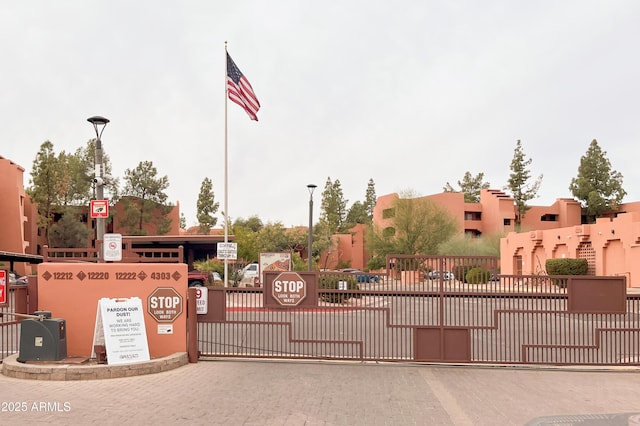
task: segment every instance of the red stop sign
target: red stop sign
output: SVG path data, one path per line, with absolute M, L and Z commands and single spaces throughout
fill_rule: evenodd
M 177 317 L 183 312 L 183 302 L 182 297 L 174 288 L 168 287 L 156 288 L 148 297 L 147 311 L 157 322 L 166 323 L 174 322 Z
M 306 296 L 306 289 L 307 285 L 300 275 L 295 272 L 283 272 L 274 279 L 271 286 L 272 290 L 272 295 L 282 306 L 297 306 Z

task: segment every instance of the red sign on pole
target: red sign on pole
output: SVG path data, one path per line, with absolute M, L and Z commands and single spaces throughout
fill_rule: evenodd
M 8 275 L 6 270 L 0 270 L 0 305 L 2 304 L 6 304 L 7 302 L 7 294 L 8 286 L 7 279 Z
M 108 200 L 90 200 L 90 214 L 91 218 L 108 218 L 109 214 L 109 209 Z

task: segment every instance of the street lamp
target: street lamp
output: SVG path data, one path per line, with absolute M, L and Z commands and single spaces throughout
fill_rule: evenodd
M 104 117 L 98 116 L 94 116 L 87 119 L 88 122 L 92 123 L 96 134 L 95 153 L 95 169 L 93 182 L 95 183 L 96 189 L 96 199 L 100 200 L 104 200 L 104 185 L 103 160 L 103 156 L 101 138 L 102 133 L 107 124 L 110 120 Z M 105 231 L 105 218 L 101 217 L 96 218 L 96 231 L 97 233 L 96 240 L 97 245 L 99 240 L 99 247 L 98 258 L 103 260 L 103 243 Z
M 312 233 L 313 225 L 312 221 L 313 211 L 313 193 L 317 185 L 313 184 L 308 184 L 307 187 L 310 195 L 309 204 L 309 215 L 308 238 L 308 271 L 312 271 L 312 245 L 313 237 Z

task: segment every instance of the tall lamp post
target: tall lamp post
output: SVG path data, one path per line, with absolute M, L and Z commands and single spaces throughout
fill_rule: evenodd
M 307 187 L 310 195 L 309 202 L 309 215 L 308 238 L 308 271 L 312 271 L 312 249 L 313 233 L 312 235 L 313 227 L 313 193 L 317 185 L 313 184 L 308 184 Z
M 101 139 L 102 132 L 110 120 L 104 117 L 98 116 L 94 116 L 87 119 L 93 126 L 96 134 L 95 153 L 95 172 L 93 181 L 96 187 L 96 199 L 100 200 L 104 200 L 104 184 L 103 155 Z M 98 249 L 98 258 L 103 260 L 103 243 L 105 231 L 105 218 L 96 218 L 96 229 L 97 233 L 96 240 L 96 244 L 99 244 Z

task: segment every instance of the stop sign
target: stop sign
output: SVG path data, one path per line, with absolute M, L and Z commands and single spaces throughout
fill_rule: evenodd
M 173 322 L 183 312 L 183 303 L 182 296 L 173 288 L 169 287 L 165 288 L 157 288 L 148 296 L 147 312 L 158 322 L 168 323 Z
M 294 272 L 283 272 L 274 279 L 272 286 L 272 295 L 282 306 L 297 306 L 306 296 L 306 283 L 298 273 Z

